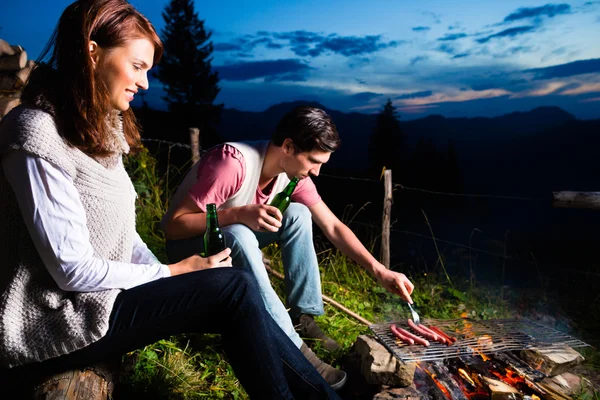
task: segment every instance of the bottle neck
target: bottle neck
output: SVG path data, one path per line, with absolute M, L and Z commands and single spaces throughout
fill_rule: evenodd
M 287 196 L 291 196 L 296 187 L 298 182 L 298 178 L 293 178 L 284 190 L 284 192 Z
M 208 204 L 207 206 L 207 210 L 206 219 L 207 229 L 211 228 L 218 227 L 218 221 L 216 207 L 214 204 Z

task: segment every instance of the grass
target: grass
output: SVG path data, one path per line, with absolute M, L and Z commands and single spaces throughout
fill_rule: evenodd
M 141 398 L 152 399 L 248 399 L 225 358 L 218 335 L 182 335 L 163 340 L 124 356 L 125 371 L 115 393 L 115 399 Z M 408 265 L 396 265 L 394 269 L 406 273 L 417 288 L 412 296 L 421 317 L 444 319 L 467 317 L 478 319 L 505 318 L 514 317 L 521 293 L 506 293 L 503 286 L 483 286 L 476 281 L 472 272 L 474 258 L 469 254 L 467 276 L 451 276 L 446 269 L 450 255 L 436 248 L 436 253 L 422 258 L 418 269 Z M 409 311 L 404 301 L 381 288 L 365 270 L 330 246 L 323 237 L 316 238 L 323 293 L 368 320 L 377 323 L 408 318 Z M 165 177 L 158 176 L 156 159 L 144 148 L 139 154 L 127 160 L 126 167 L 131 176 L 138 195 L 137 204 L 137 230 L 160 261 L 165 262 L 164 237 L 159 228 L 159 222 L 167 208 L 167 200 L 171 193 L 169 189 L 169 168 Z M 331 305 L 325 305 L 325 315 L 315 318 L 329 336 L 342 345 L 342 351 L 331 353 L 315 345 L 315 351 L 320 358 L 335 366 L 340 366 L 344 356 L 350 352 L 357 336 L 370 332 L 366 326 Z M 282 271 L 280 248 L 274 244 L 265 249 L 265 254 L 271 261 L 273 270 Z M 600 371 L 600 357 L 595 349 L 586 349 L 592 367 Z M 283 298 L 283 282 L 272 276 L 272 284 Z M 578 399 L 600 400 L 597 394 L 590 398 L 583 390 Z M 373 249 L 374 237 L 368 245 Z M 346 215 L 345 221 L 353 220 Z M 434 231 L 428 223 L 432 236 Z M 543 292 L 542 301 L 547 296 Z

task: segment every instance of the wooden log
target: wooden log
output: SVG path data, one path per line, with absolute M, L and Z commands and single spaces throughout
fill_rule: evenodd
M 393 200 L 392 193 L 392 170 L 384 170 L 384 198 L 382 222 L 381 249 L 380 247 L 380 261 L 386 268 L 390 269 L 390 228 L 391 212 Z
M 490 393 L 490 400 L 512 400 L 523 399 L 523 395 L 515 388 L 501 381 L 493 379 L 486 377 L 482 377 L 483 380 L 487 386 Z
M 106 361 L 87 368 L 70 370 L 55 374 L 41 376 L 36 379 L 33 389 L 31 399 L 36 400 L 106 400 L 112 398 L 112 394 L 114 389 L 114 383 L 117 379 L 119 360 Z
M 593 398 L 593 394 L 596 389 L 590 381 L 585 378 L 576 375 L 566 371 L 565 373 L 549 378 L 544 379 L 541 384 L 547 391 L 554 394 L 561 393 L 564 397 L 569 398 L 574 395 L 582 393 L 588 394 L 589 398 Z
M 31 60 L 28 60 L 26 66 L 22 69 L 18 71 L 17 71 L 15 75 L 24 83 L 26 83 L 35 65 L 35 61 Z
M 20 104 L 20 98 L 21 97 L 12 95 L 5 96 L 1 96 L 0 94 L 0 119 L 2 118 L 15 107 Z
M 14 72 L 0 72 L 0 91 L 5 92 L 15 92 L 19 90 L 23 87 L 24 83 Z
M 1 39 L 0 40 L 0 57 L 6 55 L 11 55 L 15 54 L 15 50 L 5 41 Z
M 194 164 L 199 161 L 200 157 L 199 132 L 200 133 L 198 128 L 192 127 L 193 128 L 189 128 L 190 140 L 192 156 L 193 164 Z
M 584 361 L 583 356 L 575 350 L 567 346 L 561 346 L 556 348 L 540 349 L 534 348 L 521 351 L 520 356 L 527 364 L 536 370 L 550 376 L 558 375 L 566 372 Z
M 0 57 L 0 71 L 17 71 L 24 68 L 27 63 L 27 55 L 25 51 L 21 51 L 12 55 L 7 55 Z
M 563 191 L 558 192 L 553 192 L 553 207 L 566 208 L 577 208 L 600 209 L 600 192 L 585 192 Z

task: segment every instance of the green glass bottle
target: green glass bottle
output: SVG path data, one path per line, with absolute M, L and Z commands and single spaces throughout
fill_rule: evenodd
M 270 204 L 270 205 L 275 207 L 279 209 L 282 215 L 288 207 L 291 201 L 291 196 L 297 185 L 299 181 L 298 177 L 294 177 L 284 189 L 284 190 L 275 195 L 273 199 Z
M 225 237 L 220 229 L 217 216 L 216 205 L 212 203 L 207 205 L 206 220 L 206 231 L 204 235 L 204 256 L 209 257 L 220 252 L 226 248 Z

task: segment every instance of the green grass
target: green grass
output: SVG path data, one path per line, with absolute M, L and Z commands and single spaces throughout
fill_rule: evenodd
M 125 371 L 115 393 L 115 399 L 143 398 L 148 399 L 248 399 L 224 356 L 218 335 L 183 335 L 166 339 L 124 356 Z M 472 276 L 450 276 L 445 269 L 446 255 L 438 253 L 430 256 L 429 266 L 424 258 L 418 270 L 406 265 L 400 265 L 395 268 L 405 273 L 417 287 L 412 295 L 421 317 L 445 319 L 464 317 L 479 319 L 506 318 L 515 316 L 516 305 L 524 298 L 518 293 L 504 293 L 501 288 L 481 286 Z M 365 270 L 331 247 L 325 239 L 316 238 L 323 293 L 374 324 L 409 318 L 409 311 L 404 301 L 381 288 Z M 142 238 L 161 261 L 165 262 L 164 237 L 159 228 L 159 222 L 167 208 L 167 200 L 170 195 L 168 169 L 165 177 L 158 177 L 156 161 L 146 149 L 128 159 L 126 165 L 138 194 L 137 207 L 137 228 Z M 317 355 L 334 366 L 340 366 L 344 356 L 350 352 L 357 336 L 370 332 L 366 326 L 331 305 L 325 305 L 325 315 L 315 318 L 325 332 L 342 346 L 341 352 L 331 353 L 315 345 Z M 265 249 L 265 255 L 272 261 L 273 270 L 282 271 L 280 249 L 274 244 Z M 600 357 L 595 349 L 586 349 L 586 355 L 593 367 L 600 369 Z M 272 284 L 283 298 L 283 282 L 272 276 Z M 590 397 L 583 390 L 577 399 L 600 400 L 597 393 Z M 545 300 L 545 293 L 538 293 L 531 296 L 539 301 Z M 535 303 L 530 299 L 529 307 L 535 307 Z

